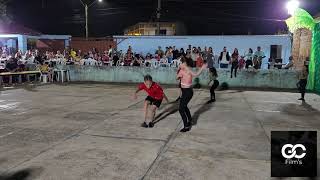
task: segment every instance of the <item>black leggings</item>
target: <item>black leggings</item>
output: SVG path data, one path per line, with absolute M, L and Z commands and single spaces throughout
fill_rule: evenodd
M 210 89 L 211 99 L 212 101 L 214 99 L 215 101 L 215 90 L 219 85 L 219 81 L 218 80 L 214 80 L 213 84 Z
M 192 119 L 190 111 L 187 105 L 188 105 L 193 96 L 193 89 L 191 88 L 181 88 L 182 94 L 180 101 L 179 110 L 179 112 L 182 118 L 184 125 L 185 128 L 187 128 L 191 126 L 191 123 Z
M 299 79 L 301 80 L 297 83 L 298 89 L 301 94 L 301 98 L 304 98 L 306 90 L 307 80 L 308 79 Z
M 232 63 L 231 72 L 231 76 L 232 78 L 233 70 L 235 70 L 235 74 L 234 74 L 236 78 L 238 66 L 238 62 L 234 62 Z

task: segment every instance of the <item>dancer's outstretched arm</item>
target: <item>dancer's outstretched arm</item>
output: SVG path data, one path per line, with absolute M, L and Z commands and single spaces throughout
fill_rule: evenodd
M 141 91 L 139 88 L 138 88 L 133 95 L 133 99 L 137 99 L 137 93 Z
M 193 71 L 188 68 L 189 72 L 193 77 L 197 77 L 201 74 L 203 70 L 207 68 L 207 64 L 203 64 L 203 65 L 200 70 L 198 70 L 195 74 Z

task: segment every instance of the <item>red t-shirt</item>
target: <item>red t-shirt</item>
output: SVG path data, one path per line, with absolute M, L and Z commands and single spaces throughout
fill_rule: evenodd
M 138 90 L 143 90 L 147 92 L 148 96 L 149 96 L 157 100 L 162 100 L 164 96 L 163 90 L 160 85 L 156 84 L 158 83 L 153 82 L 150 88 L 147 88 L 145 84 L 143 83 L 139 84 L 138 88 L 140 89 Z

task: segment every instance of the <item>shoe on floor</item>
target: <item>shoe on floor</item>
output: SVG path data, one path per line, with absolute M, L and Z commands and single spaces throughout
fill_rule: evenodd
M 211 100 L 210 100 L 206 103 L 209 104 L 210 104 L 216 101 L 217 100 L 213 99 Z
M 184 126 L 184 128 L 179 131 L 182 132 L 187 132 L 191 130 L 192 129 L 187 127 L 186 129 Z
M 141 127 L 148 128 L 148 124 L 145 122 L 144 121 L 141 125 Z
M 154 123 L 152 122 L 149 123 L 149 128 L 153 128 L 154 127 Z
M 300 98 L 297 100 L 305 101 L 305 99 L 304 98 Z

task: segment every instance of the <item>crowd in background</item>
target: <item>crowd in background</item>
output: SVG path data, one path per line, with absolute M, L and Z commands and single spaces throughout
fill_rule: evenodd
M 121 51 L 118 51 L 110 45 L 105 51 L 101 52 L 94 48 L 88 52 L 84 52 L 80 50 L 71 49 L 67 49 L 63 51 L 51 52 L 47 51 L 42 53 L 37 50 L 29 50 L 24 53 L 19 49 L 15 54 L 9 54 L 6 46 L 1 48 L 0 69 L 15 70 L 30 70 L 27 68 L 36 65 L 42 65 L 44 64 L 52 67 L 57 64 L 61 64 L 65 65 L 72 64 L 96 66 L 123 66 L 168 67 L 179 67 L 181 57 L 191 58 L 193 62 L 193 67 L 201 67 L 203 63 L 207 63 L 209 68 L 213 67 L 217 68 L 226 69 L 231 68 L 231 77 L 234 71 L 236 77 L 237 70 L 252 68 L 257 69 L 267 69 L 270 65 L 270 61 L 266 59 L 266 56 L 261 47 L 257 47 L 255 52 L 251 48 L 247 50 L 245 54 L 240 55 L 238 49 L 236 48 L 230 53 L 225 46 L 220 53 L 215 53 L 212 47 L 193 47 L 190 44 L 186 49 L 182 48 L 179 49 L 174 46 L 166 47 L 163 50 L 161 46 L 152 53 L 143 54 L 135 52 L 130 45 L 125 52 Z M 284 67 L 287 69 L 293 67 L 292 58 L 290 58 L 288 64 Z M 1 68 L 1 64 L 4 67 L 7 63 L 12 68 Z

